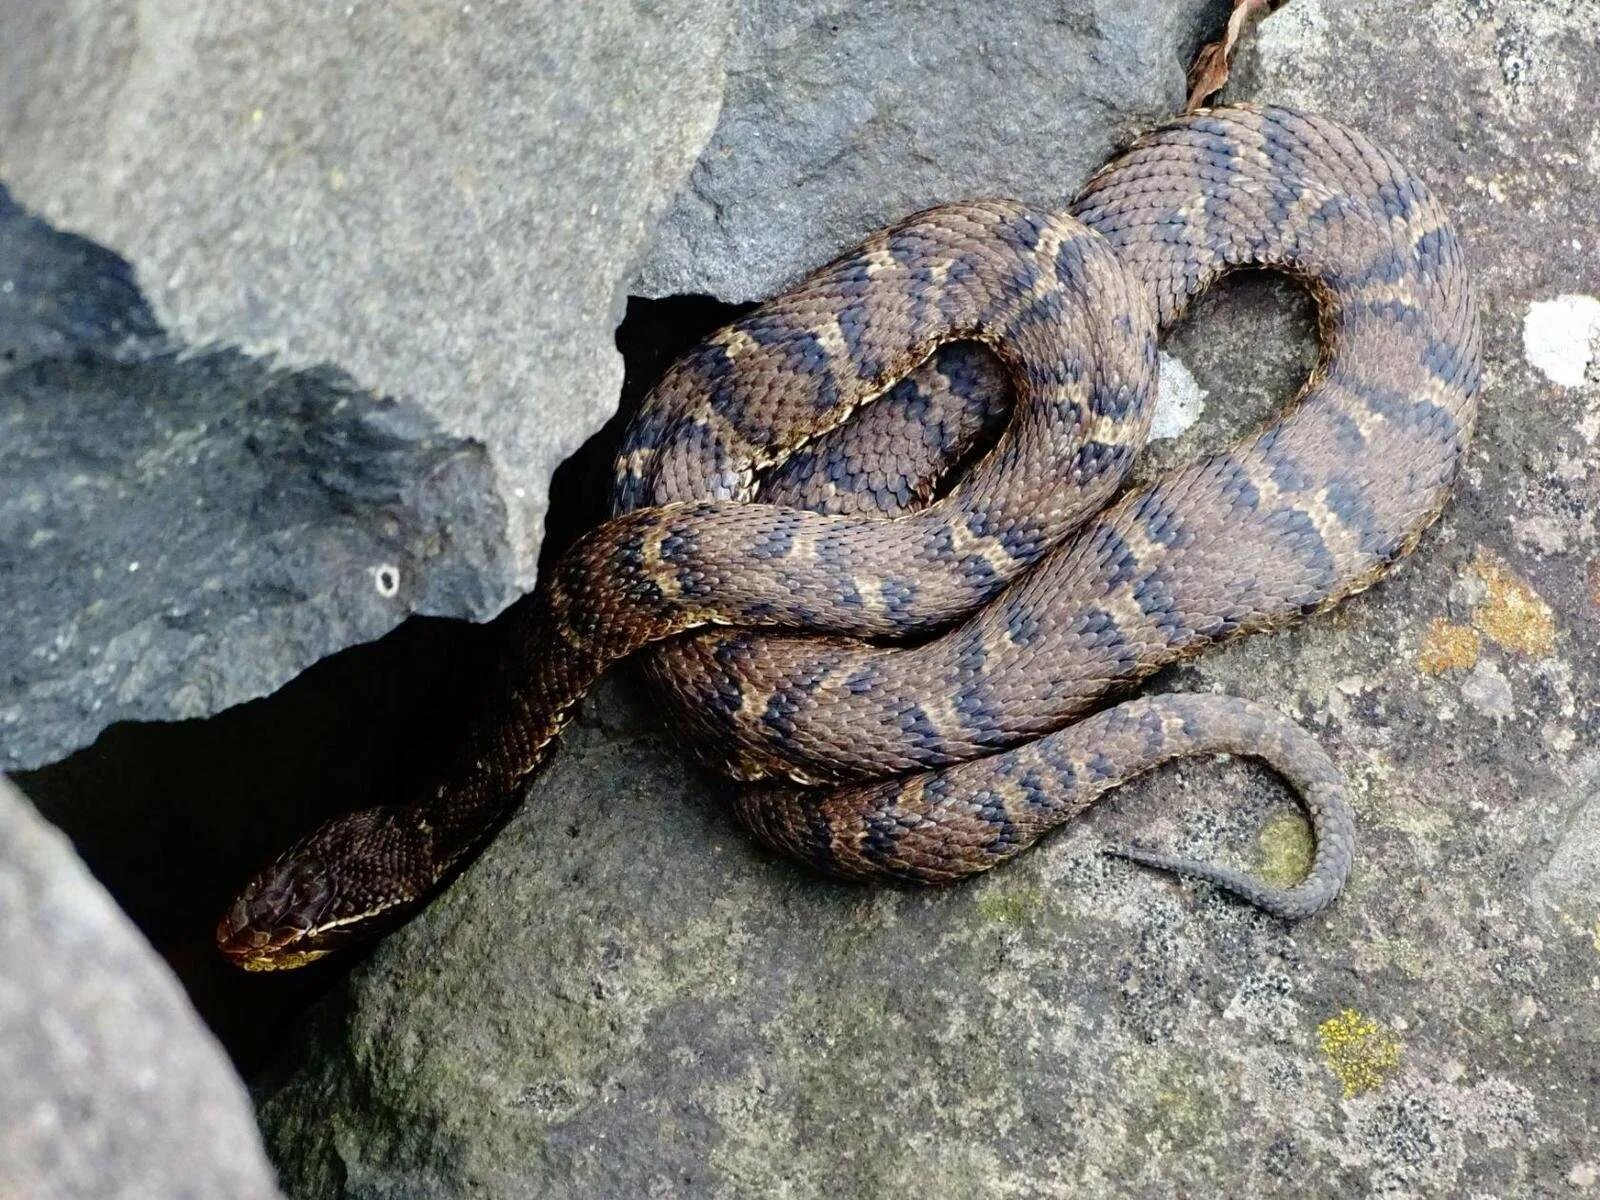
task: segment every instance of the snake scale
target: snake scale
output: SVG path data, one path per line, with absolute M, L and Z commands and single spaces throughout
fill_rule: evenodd
M 1410 549 L 1441 509 L 1471 436 L 1481 376 L 1478 323 L 1457 240 L 1429 191 L 1390 154 L 1335 121 L 1278 108 L 1204 109 L 1148 133 L 1094 176 L 1065 212 L 996 200 L 941 206 L 889 228 L 700 344 L 666 373 L 628 429 L 616 466 L 615 517 L 581 539 L 506 623 L 508 647 L 450 762 L 411 799 L 333 819 L 259 873 L 219 922 L 218 945 L 244 968 L 295 967 L 405 917 L 494 833 L 583 695 L 610 664 L 647 647 L 647 668 L 706 757 L 753 784 L 735 801 L 740 820 L 765 842 L 835 874 L 939 883 L 996 866 L 1131 776 L 1176 756 L 1220 750 L 1264 758 L 1299 791 L 1318 841 L 1307 879 L 1283 890 L 1209 864 L 1129 849 L 1128 858 L 1210 880 L 1283 918 L 1313 914 L 1335 898 L 1349 870 L 1354 832 L 1340 773 L 1312 738 L 1281 716 L 1230 696 L 1174 695 L 1135 698 L 1085 718 L 1105 693 L 1232 635 L 1282 626 L 1365 588 Z M 1321 358 L 1293 405 L 1252 436 L 1117 497 L 1150 423 L 1158 333 L 1225 271 L 1272 268 L 1302 279 L 1318 304 Z M 950 459 L 976 460 L 955 478 Z

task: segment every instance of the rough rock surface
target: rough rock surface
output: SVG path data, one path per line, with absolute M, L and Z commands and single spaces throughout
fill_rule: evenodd
M 0 779 L 0 1022 L 0 1196 L 52 1200 L 204 1200 L 278 1197 L 243 1086 L 150 947 L 88 874 L 63 837 L 38 817 L 26 800 Z
M 322 655 L 378 635 L 412 612 L 491 616 L 532 583 L 552 470 L 614 410 L 622 363 L 611 344 L 635 262 L 710 131 L 721 100 L 720 62 L 732 26 L 728 0 L 604 0 L 561 13 L 508 0 L 383 5 L 21 1 L 0 5 L 0 175 L 21 203 L 60 228 L 91 237 L 131 262 L 153 312 L 141 312 L 140 333 L 159 321 L 179 346 L 227 346 L 264 361 L 224 353 L 174 373 L 171 363 L 130 367 L 130 405 L 92 402 L 84 415 L 39 413 L 55 387 L 77 385 L 48 378 L 10 397 L 6 446 L 13 458 L 87 467 L 88 482 L 49 512 L 39 536 L 79 534 L 94 519 L 94 538 L 127 561 L 98 561 L 94 591 L 55 582 L 50 553 L 5 572 L 8 583 L 47 599 L 50 617 L 13 631 L 43 707 L 15 742 L 1 725 L 11 768 L 65 752 L 94 732 L 93 719 L 55 711 L 97 702 L 102 723 L 119 717 L 183 717 L 262 695 Z M 149 403 L 175 390 L 189 394 L 182 419 L 201 459 L 205 499 L 226 510 L 187 524 L 166 555 L 151 543 L 171 514 L 167 471 L 187 470 L 172 431 L 150 421 Z M 272 509 L 241 518 L 237 510 L 267 476 L 339 519 Z M 73 462 L 131 438 L 136 450 L 159 444 L 177 457 Z M 109 651 L 95 670 L 76 660 L 49 661 L 63 643 Z M 315 474 L 333 447 L 350 476 L 322 482 Z M 179 633 L 151 627 L 164 604 L 181 608 Z M 399 566 L 398 587 L 374 593 L 375 568 Z M 0 708 L 41 702 L 31 690 L 0 695 Z M 11 213 L 0 241 L 30 236 Z M 207 668 L 185 675 L 172 664 L 180 655 Z M 267 364 L 316 372 L 295 382 Z M 139 561 L 144 578 L 127 579 L 126 562 Z
M 718 805 L 719 786 L 682 768 L 624 675 L 601 690 L 527 807 L 451 891 L 356 970 L 285 1078 L 261 1094 L 270 1147 L 296 1197 L 525 1195 L 870 1196 L 1586 1195 L 1600 1178 L 1600 637 L 1600 374 L 1564 386 L 1526 360 L 1522 326 L 1535 301 L 1600 293 L 1595 7 L 1586 0 L 1428 0 L 1415 4 L 1294 0 L 1244 56 L 1232 95 L 1335 112 L 1396 150 L 1436 187 L 1466 244 L 1484 303 L 1489 390 L 1471 460 L 1442 522 L 1391 579 L 1336 611 L 1283 634 L 1246 640 L 1163 677 L 1166 686 L 1236 690 L 1307 721 L 1349 773 L 1360 820 L 1359 862 L 1348 893 L 1324 918 L 1289 928 L 1214 895 L 1104 859 L 1097 847 L 1136 834 L 1287 877 L 1304 863 L 1305 830 L 1275 783 L 1244 763 L 1187 763 L 1138 783 L 996 876 L 940 893 L 857 889 L 820 880 L 751 848 Z M 1224 292 L 1168 341 L 1208 395 L 1206 418 L 1160 457 L 1214 445 L 1264 416 L 1311 363 L 1309 310 L 1284 283 L 1249 281 Z M 733 94 L 756 97 L 746 114 L 730 103 L 707 157 L 733 159 L 796 139 L 800 106 L 762 92 L 821 97 L 906 86 L 867 80 L 857 55 L 802 46 L 832 30 L 752 10 L 745 23 L 772 31 L 736 51 Z M 704 165 L 673 219 L 684 241 L 651 259 L 662 286 L 753 287 L 788 270 L 751 222 L 794 220 L 755 174 L 747 217 L 736 164 Z M 939 198 L 931 175 L 906 192 L 875 155 L 888 138 L 938 163 L 958 150 L 845 112 L 852 135 L 826 171 L 870 175 L 883 200 L 816 235 L 819 258 L 897 207 Z M 891 24 L 876 33 L 903 56 L 879 70 L 913 74 L 920 44 Z M 1113 68 L 1088 53 L 1055 62 L 1062 81 Z M 963 75 L 948 90 L 978 112 L 987 98 Z M 1043 20 L 1013 34 L 1028 51 L 1055 35 Z M 1014 176 L 996 175 L 961 190 L 1019 190 Z M 767 55 L 802 77 L 760 75 Z

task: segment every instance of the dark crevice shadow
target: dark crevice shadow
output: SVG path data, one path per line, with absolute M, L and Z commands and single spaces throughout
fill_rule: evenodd
M 358 952 L 339 955 L 299 971 L 246 975 L 229 966 L 212 948 L 213 927 L 221 910 L 254 871 L 326 817 L 368 805 L 403 799 L 442 754 L 480 692 L 498 643 L 496 625 L 416 617 L 375 642 L 346 649 L 317 663 L 273 694 L 204 719 L 165 723 L 122 723 L 108 727 L 94 743 L 57 763 L 16 776 L 16 783 L 73 842 L 82 858 L 173 968 L 200 1012 L 247 1079 L 259 1077 L 281 1053 L 306 1009 L 334 988 L 361 956 Z M 608 514 L 612 458 L 629 419 L 671 360 L 743 310 L 702 296 L 631 301 L 616 340 L 626 364 L 619 413 L 555 473 L 541 565 Z
M 216 918 L 251 872 L 321 821 L 333 814 L 407 795 L 407 786 L 433 759 L 487 664 L 491 630 L 465 622 L 416 618 L 376 642 L 345 650 L 314 665 L 273 695 L 198 721 L 114 724 L 92 745 L 55 764 L 16 778 L 47 818 L 68 833 L 85 862 L 175 970 L 199 1011 L 247 1076 L 265 1064 L 282 1045 L 291 1019 L 340 979 L 355 960 L 342 956 L 299 972 L 245 975 L 224 962 L 211 945 Z

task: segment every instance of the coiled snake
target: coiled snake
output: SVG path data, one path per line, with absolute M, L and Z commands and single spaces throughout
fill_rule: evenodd
M 263 870 L 219 922 L 219 945 L 245 968 L 295 967 L 412 911 L 499 826 L 580 698 L 609 663 L 674 635 L 702 631 L 651 650 L 650 673 L 676 697 L 682 725 L 739 777 L 788 779 L 747 789 L 736 805 L 742 821 L 766 842 L 836 874 L 940 882 L 994 867 L 1125 779 L 1177 755 L 1223 750 L 1265 758 L 1299 789 L 1318 842 L 1308 878 L 1284 890 L 1202 863 L 1128 850 L 1129 858 L 1210 880 L 1285 918 L 1313 913 L 1334 899 L 1349 869 L 1353 830 L 1339 772 L 1309 737 L 1283 718 L 1239 699 L 1206 695 L 1137 698 L 1071 725 L 1107 691 L 1232 635 L 1282 625 L 1365 588 L 1412 545 L 1441 509 L 1472 432 L 1481 375 L 1478 325 L 1457 241 L 1430 193 L 1389 154 L 1329 118 L 1243 107 L 1200 111 L 1149 133 L 1092 179 L 1065 213 L 993 200 L 935 208 L 885 231 L 709 339 L 669 370 L 631 426 L 617 464 L 617 517 L 593 531 L 557 564 L 507 626 L 511 644 L 454 760 L 412 800 L 334 819 Z M 1287 271 L 1305 281 L 1318 304 L 1322 357 L 1293 407 L 1260 431 L 1100 510 L 1113 497 L 1149 426 L 1157 334 L 1222 272 L 1251 265 Z M 964 443 L 995 407 L 973 364 L 945 344 L 971 339 L 991 347 L 1015 392 L 1015 408 L 982 460 L 931 504 L 941 453 Z

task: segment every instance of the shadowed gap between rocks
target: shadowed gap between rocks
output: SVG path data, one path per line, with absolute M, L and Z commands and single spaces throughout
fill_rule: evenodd
M 72 839 L 87 863 L 174 968 L 200 1011 L 247 1077 L 259 1075 L 277 1056 L 302 1014 L 360 960 L 359 953 L 343 955 L 294 973 L 245 976 L 224 964 L 211 947 L 212 923 L 235 889 L 260 863 L 329 815 L 400 796 L 443 748 L 486 672 L 494 646 L 494 626 L 413 617 L 385 637 L 325 658 L 274 694 L 200 721 L 115 724 L 90 746 L 55 764 L 16 776 L 20 786 Z M 626 365 L 618 413 L 555 472 L 542 558 L 548 563 L 608 512 L 611 463 L 623 429 L 649 389 L 673 360 L 711 331 L 748 310 L 701 295 L 654 300 L 631 298 L 616 340 Z M 1230 332 L 1232 346 L 1266 346 L 1267 393 L 1286 398 L 1312 362 L 1310 302 L 1284 281 L 1246 275 L 1218 290 L 1167 342 L 1192 363 L 1212 355 L 1227 363 L 1227 350 L 1208 346 L 1205 333 L 1260 305 L 1262 290 L 1273 292 L 1274 321 L 1298 337 L 1253 339 Z M 1192 434 L 1160 446 L 1140 474 L 1228 441 L 1263 418 L 1270 406 L 1253 394 L 1241 410 L 1211 416 Z M 1153 681 L 1160 687 L 1175 677 L 1169 671 Z

